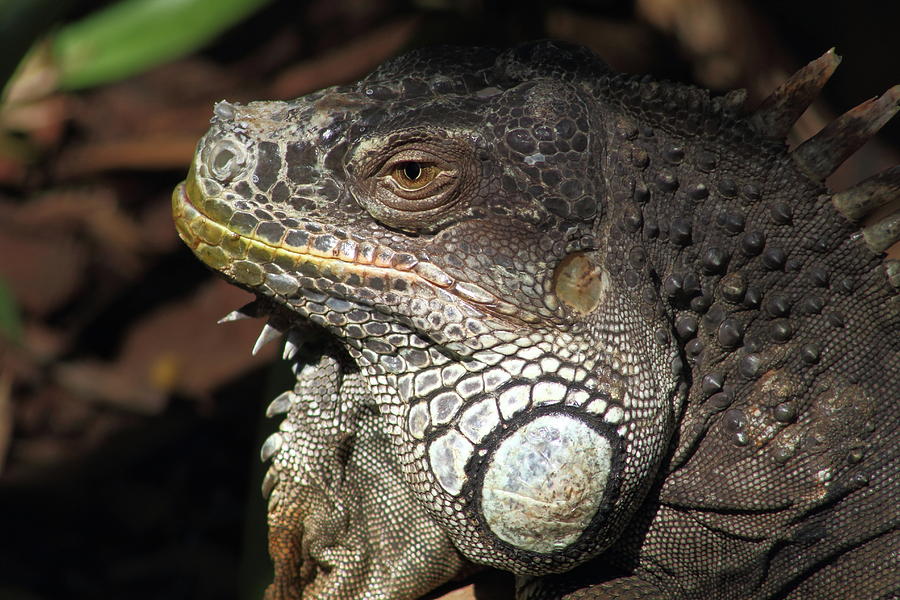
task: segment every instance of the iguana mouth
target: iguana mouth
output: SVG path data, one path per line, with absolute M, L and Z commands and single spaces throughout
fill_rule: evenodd
M 498 298 L 483 288 L 468 282 L 455 280 L 440 267 L 384 245 L 350 239 L 343 233 L 313 222 L 300 223 L 293 229 L 282 228 L 282 234 L 264 239 L 259 225 L 249 227 L 231 218 L 237 212 L 203 193 L 192 168 L 186 180 L 177 185 L 172 194 L 172 212 L 178 234 L 200 260 L 236 284 L 254 293 L 288 306 L 299 315 L 343 335 L 348 332 L 340 330 L 350 322 L 365 320 L 372 311 L 385 314 L 428 337 L 433 333 L 416 326 L 409 318 L 390 309 L 396 297 L 413 289 L 419 297 L 431 295 L 446 303 L 449 294 L 484 316 L 490 315 L 507 322 L 536 322 L 538 317 Z M 231 315 L 246 316 L 269 316 L 268 321 L 254 347 L 254 354 L 269 340 L 286 331 L 293 324 L 271 318 L 271 308 L 252 315 L 241 309 Z
M 449 276 L 432 264 L 420 262 L 410 254 L 393 252 L 390 248 L 348 240 L 341 240 L 326 230 L 319 233 L 297 229 L 284 234 L 279 242 L 262 239 L 255 230 L 242 232 L 221 223 L 203 210 L 203 197 L 189 179 L 176 187 L 172 199 L 176 227 L 180 236 L 203 262 L 211 267 L 224 272 L 241 284 L 257 287 L 273 280 L 273 274 L 264 272 L 260 264 L 269 263 L 286 270 L 291 270 L 310 267 L 323 274 L 329 272 L 344 279 L 354 274 L 364 278 L 384 277 L 411 282 L 419 280 L 444 289 L 453 289 L 457 287 Z M 360 286 L 378 290 L 384 283 L 364 282 Z M 486 296 L 468 300 L 485 303 L 493 299 Z M 272 285 L 273 291 L 279 291 L 278 286 Z
M 294 301 L 298 294 L 317 288 L 309 284 L 313 277 L 326 278 L 335 284 L 324 295 L 343 298 L 367 306 L 377 307 L 382 294 L 402 293 L 411 288 L 430 288 L 438 296 L 448 293 L 479 311 L 505 319 L 515 316 L 517 320 L 532 322 L 538 318 L 498 298 L 483 288 L 466 281 L 457 281 L 440 268 L 408 253 L 398 252 L 384 245 L 350 239 L 315 223 L 302 223 L 293 229 L 281 228 L 280 236 L 264 239 L 259 226 L 247 227 L 228 220 L 234 211 L 218 214 L 214 203 L 201 192 L 193 172 L 173 190 L 172 205 L 175 225 L 180 237 L 201 261 L 238 284 L 263 295 L 281 297 L 297 307 Z

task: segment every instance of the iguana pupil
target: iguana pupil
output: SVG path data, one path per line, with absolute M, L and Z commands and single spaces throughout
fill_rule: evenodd
M 403 170 L 403 174 L 408 180 L 413 182 L 417 181 L 421 174 L 422 170 L 420 164 L 415 162 L 409 162 L 404 164 Z

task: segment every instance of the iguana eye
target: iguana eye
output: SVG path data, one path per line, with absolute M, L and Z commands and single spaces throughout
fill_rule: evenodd
M 440 173 L 440 169 L 435 165 L 423 162 L 415 161 L 408 161 L 394 165 L 390 173 L 390 176 L 398 186 L 405 190 L 412 191 L 416 191 L 422 189 L 435 180 Z
M 458 184 L 458 165 L 453 162 L 451 157 L 444 157 L 435 152 L 416 148 L 407 148 L 396 153 L 384 163 L 377 175 L 385 192 L 379 195 L 380 201 L 392 209 L 419 212 L 436 208 L 445 204 L 452 198 L 451 190 Z
M 434 131 L 421 134 L 368 139 L 351 156 L 346 166 L 355 200 L 375 218 L 388 226 L 407 231 L 423 232 L 432 230 L 437 222 L 451 218 L 452 207 L 468 197 L 464 193 L 476 184 L 477 166 L 473 156 L 472 140 L 452 135 L 441 135 Z

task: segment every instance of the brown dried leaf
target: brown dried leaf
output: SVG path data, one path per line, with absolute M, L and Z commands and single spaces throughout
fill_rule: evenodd
M 252 296 L 219 280 L 213 280 L 207 285 L 203 286 L 193 298 L 166 307 L 152 314 L 134 326 L 128 335 L 121 353 L 115 362 L 88 360 L 59 364 L 54 371 L 55 379 L 60 386 L 84 399 L 110 405 L 139 414 L 159 414 L 165 407 L 171 392 L 178 391 L 194 397 L 205 397 L 215 388 L 274 358 L 277 344 L 272 343 L 256 356 L 249 354 L 263 321 L 249 320 L 216 326 L 216 321 L 232 309 L 251 300 Z
M 216 321 L 232 310 L 252 300 L 252 295 L 215 278 L 200 288 L 192 298 L 170 305 L 148 317 L 134 327 L 126 340 L 119 360 L 120 368 L 134 379 L 162 392 L 177 390 L 192 396 L 205 396 L 217 387 L 253 368 L 272 360 L 276 354 L 277 341 L 268 345 L 255 357 L 250 352 L 264 320 L 244 320 L 216 326 Z
M 562 40 L 587 46 L 599 55 L 613 70 L 636 73 L 649 72 L 654 57 L 653 48 L 655 42 L 652 30 L 644 23 L 597 17 L 562 8 L 554 8 L 548 11 L 545 26 L 549 38 Z
M 459 588 L 441 596 L 436 600 L 477 600 L 475 593 L 475 584 L 470 584 L 464 587 Z
M 142 249 L 143 230 L 132 218 L 123 211 L 115 194 L 110 187 L 97 186 L 56 190 L 35 198 L 23 205 L 13 214 L 11 221 L 24 230 L 49 234 L 59 232 L 64 235 L 76 233 L 87 237 L 95 247 L 95 254 L 99 254 L 105 263 L 122 273 L 133 273 L 138 270 L 140 262 L 138 256 Z
M 87 254 L 85 247 L 70 235 L 38 235 L 22 233 L 15 230 L 0 228 L 0 276 L 6 281 L 23 310 L 34 315 L 46 315 L 70 299 L 78 288 L 86 268 Z
M 129 412 L 147 415 L 159 414 L 166 407 L 167 395 L 164 391 L 154 388 L 145 378 L 138 376 L 121 363 L 108 363 L 95 360 L 85 360 L 60 364 L 54 369 L 55 382 L 67 391 L 89 401 L 110 405 Z

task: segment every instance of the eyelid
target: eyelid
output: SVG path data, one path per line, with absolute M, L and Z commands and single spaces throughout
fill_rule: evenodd
M 420 188 L 406 188 L 400 185 L 391 174 L 392 169 L 383 175 L 379 176 L 382 185 L 389 186 L 394 193 L 407 200 L 420 200 L 434 195 L 440 192 L 440 190 L 453 183 L 457 176 L 456 170 L 440 170 L 431 181 Z
M 447 186 L 452 185 L 458 175 L 458 171 L 453 164 L 433 153 L 416 147 L 407 147 L 390 155 L 389 157 L 374 174 L 382 186 L 389 188 L 390 192 L 398 197 L 397 208 L 408 202 L 419 202 L 427 198 L 441 193 Z M 401 165 L 409 162 L 416 162 L 436 168 L 438 172 L 428 184 L 416 189 L 403 187 L 391 174 Z M 411 206 L 407 210 L 414 210 Z

